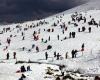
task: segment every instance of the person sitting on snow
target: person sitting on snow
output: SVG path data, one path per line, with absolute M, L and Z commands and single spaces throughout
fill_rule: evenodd
M 21 68 L 21 72 L 26 72 L 25 66 L 23 66 L 25 65 L 21 66 L 20 70 Z
M 27 77 L 23 74 L 22 74 L 20 79 L 19 77 L 19 80 L 23 80 Z
M 28 66 L 27 67 L 27 71 L 31 71 L 30 65 Z

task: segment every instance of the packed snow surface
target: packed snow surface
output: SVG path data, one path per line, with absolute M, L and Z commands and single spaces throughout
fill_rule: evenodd
M 87 12 L 87 6 L 86 9 L 84 8 L 86 11 L 82 10 L 84 11 L 77 14 L 82 14 L 82 16 L 85 16 L 87 20 L 87 21 L 85 24 L 83 21 L 77 22 L 78 26 L 76 27 L 72 24 L 69 25 L 68 23 L 70 20 L 73 24 L 74 23 L 71 19 L 71 15 L 76 13 L 72 13 L 68 14 L 65 12 L 56 16 L 56 15 L 42 20 L 32 21 L 23 23 L 7 25 L 1 25 L 0 27 L 0 31 L 1 31 L 5 28 L 9 28 L 11 29 L 6 32 L 2 32 L 4 33 L 0 34 L 0 44 L 1 42 L 0 49 L 0 80 L 17 80 L 20 78 L 21 74 L 22 73 L 16 73 L 16 71 L 18 71 L 22 65 L 25 65 L 25 67 L 29 65 L 31 66 L 32 71 L 28 72 L 25 72 L 25 75 L 27 75 L 27 80 L 55 80 L 54 78 L 46 79 L 44 78 L 46 74 L 45 69 L 46 71 L 47 67 L 50 67 L 54 69 L 58 69 L 58 66 L 56 65 L 64 65 L 66 66 L 66 70 L 80 70 L 82 74 L 100 74 L 100 26 L 90 25 L 88 25 L 88 22 L 91 21 L 90 14 L 93 19 L 99 24 L 100 18 L 100 10 L 88 10 Z M 15 64 L 16 61 L 28 61 L 30 60 L 31 61 L 44 63 L 42 64 L 33 63 L 29 64 L 27 63 L 21 64 Z M 77 52 L 76 58 L 72 58 L 71 51 L 74 49 L 76 49 L 80 52 Z M 57 61 L 55 57 L 54 59 L 54 53 L 55 51 L 60 54 L 62 59 L 58 60 Z M 48 23 L 46 24 L 40 25 L 30 28 L 29 27 L 29 26 L 33 26 L 40 22 L 45 20 Z M 39 38 L 37 41 L 34 40 L 33 33 L 35 31 L 39 32 L 40 29 L 40 33 L 37 33 Z M 63 35 L 62 30 L 60 25 L 62 25 L 65 24 L 67 28 L 67 30 Z M 69 33 L 74 31 L 75 33 L 76 31 L 76 37 L 74 38 L 69 38 Z M 82 28 L 84 25 L 86 29 L 85 32 L 78 32 L 78 28 Z M 100 3 L 93 2 L 93 1 L 83 5 L 89 6 L 88 5 L 88 4 L 95 5 Z M 81 50 L 81 45 L 84 43 L 85 44 L 85 48 L 83 54 Z M 10 60 L 6 60 L 6 55 L 9 51 L 10 56 Z M 47 52 L 49 57 L 48 60 L 45 60 L 45 52 Z M 13 59 L 13 52 L 14 52 L 18 53 L 16 55 L 17 59 Z M 7 40 L 8 37 L 9 39 L 10 37 L 11 41 L 10 45 L 8 45 Z M 52 48 L 49 50 L 46 49 L 48 45 L 52 45 Z M 49 32 L 46 30 L 54 28 L 54 32 Z M 67 51 L 68 53 L 68 57 L 69 58 L 65 59 L 65 55 Z M 36 46 L 40 47 L 39 48 L 39 52 L 36 52 Z M 76 12 L 73 10 L 78 9 L 80 8 L 78 7 L 71 10 L 70 11 Z M 88 32 L 88 28 L 91 27 L 91 33 Z M 21 36 L 22 32 L 24 32 L 24 40 L 22 40 L 23 36 L 22 35 Z M 47 42 L 46 43 L 41 41 L 42 37 L 43 38 L 45 42 L 47 39 Z M 57 25 L 55 28 L 52 24 L 57 23 Z M 16 28 L 17 25 L 21 26 L 21 31 L 20 28 Z M 25 49 L 23 52 L 22 47 L 25 47 Z M 57 39 L 57 35 L 59 35 L 59 40 Z M 48 37 L 50 36 L 50 41 L 48 41 Z M 35 46 L 32 50 L 32 46 L 34 44 Z M 25 31 L 24 30 L 25 28 L 29 29 Z M 5 49 L 6 45 L 9 48 Z M 93 78 L 89 79 L 87 80 L 93 80 Z M 90 7 L 88 8 L 94 8 L 92 7 L 88 6 Z M 63 39 L 66 37 L 68 39 Z M 59 22 L 59 23 L 56 22 L 60 21 Z M 12 36 L 12 37 L 9 36 L 13 35 Z

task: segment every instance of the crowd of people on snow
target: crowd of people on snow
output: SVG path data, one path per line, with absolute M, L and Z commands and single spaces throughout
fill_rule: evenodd
M 24 26 L 20 25 L 20 24 L 15 27 L 15 28 L 8 27 L 3 28 L 0 34 L 5 34 L 3 33 L 11 32 L 15 30 L 16 32 L 18 34 L 14 35 L 16 34 L 10 34 L 7 38 L 6 41 L 7 45 L 3 48 L 3 52 L 4 51 L 8 50 L 11 45 L 13 41 L 13 38 L 16 38 L 20 35 L 16 35 L 19 34 L 20 34 L 21 38 L 22 42 L 23 41 L 27 40 L 26 36 L 26 32 L 30 29 L 33 29 L 33 33 L 31 35 L 32 40 L 33 38 L 33 42 L 38 42 L 42 41 L 40 42 L 44 44 L 46 43 L 47 45 L 45 50 L 43 51 L 45 52 L 44 55 L 46 60 L 48 60 L 50 54 L 47 52 L 54 47 L 50 44 L 47 43 L 51 41 L 52 41 L 52 37 L 51 35 L 47 36 L 47 39 L 44 38 L 46 37 L 42 37 L 41 34 L 43 31 L 46 34 L 56 33 L 55 37 L 57 41 L 62 41 L 68 39 L 74 39 L 79 36 L 77 34 L 81 32 L 85 32 L 87 29 L 90 34 L 92 32 L 92 28 L 91 25 L 96 26 L 98 28 L 100 26 L 100 22 L 97 22 L 90 14 L 90 21 L 87 20 L 86 16 L 83 15 L 83 14 L 75 12 L 75 13 L 70 16 L 71 17 L 71 21 L 67 22 L 64 22 L 63 20 L 64 14 L 60 16 L 57 16 L 54 18 L 51 19 L 54 20 L 54 24 L 53 22 L 50 26 L 52 27 L 46 28 L 37 28 L 38 27 L 41 26 L 47 25 L 48 26 L 50 22 L 45 20 L 41 20 L 36 23 L 33 23 L 29 25 L 27 24 Z M 76 49 L 72 49 L 71 52 L 67 52 L 63 53 L 65 54 L 65 59 L 68 59 L 68 55 L 69 53 L 71 54 L 71 58 L 75 58 L 77 57 L 77 53 L 81 51 L 83 56 L 83 52 L 85 51 L 85 46 L 84 41 L 81 47 L 82 48 L 78 50 Z M 22 48 L 21 46 L 22 51 L 25 51 L 27 49 L 27 51 L 32 53 L 32 49 L 33 51 L 35 48 L 36 53 L 41 52 L 40 50 L 40 46 L 36 44 L 33 44 L 32 42 L 31 48 L 26 48 L 26 46 L 25 44 Z M 60 60 L 63 59 L 62 54 L 59 52 L 55 51 L 53 57 L 54 58 L 56 58 L 56 60 Z M 75 28 L 77 29 L 77 31 L 73 30 L 73 31 L 68 32 L 69 28 L 70 24 L 71 25 Z M 78 27 L 80 26 L 79 24 L 82 20 L 84 24 L 88 24 L 89 27 L 85 26 Z M 6 56 L 6 59 L 9 60 L 10 58 L 10 52 L 8 52 Z M 13 52 L 13 59 L 16 59 L 17 58 L 16 53 L 17 52 Z M 21 72 L 26 71 L 23 65 L 21 68 Z M 56 28 L 58 28 L 58 26 L 60 30 L 58 35 L 56 32 Z M 22 78 L 26 78 L 25 77 L 22 73 L 22 75 L 21 79 L 19 80 L 23 80 Z M 0 41 L 0 45 L 3 45 L 2 41 L 1 43 Z M 62 40 L 62 36 L 63 34 L 64 38 Z M 29 70 L 30 70 L 30 67 L 26 68 Z M 36 30 L 34 30 L 34 28 L 36 28 L 38 29 Z M 64 33 L 68 33 L 68 36 L 66 34 Z M 59 34 L 61 33 L 62 35 Z M 56 18 L 56 22 L 55 20 Z M 57 80 L 59 80 L 58 78 Z
M 76 38 L 76 31 L 73 31 L 68 33 L 68 29 L 69 29 L 68 25 L 72 25 L 77 28 L 77 31 L 80 32 L 84 32 L 86 31 L 86 27 L 84 26 L 80 28 L 79 26 L 78 28 L 78 22 L 79 24 L 82 20 L 85 24 L 86 23 L 90 25 L 96 25 L 97 23 L 94 18 L 93 18 L 90 16 L 91 21 L 89 22 L 88 22 L 86 17 L 83 15 L 79 13 L 75 12 L 75 13 L 71 15 L 71 18 L 72 20 L 68 22 L 68 24 L 62 20 L 64 16 L 64 14 L 61 16 L 56 16 L 57 21 L 53 21 L 55 22 L 50 26 L 54 26 L 51 28 L 47 28 L 49 29 L 43 28 L 44 29 L 39 28 L 38 30 L 34 30 L 32 34 L 33 41 L 37 41 L 41 40 L 42 43 L 47 43 L 53 40 L 52 39 L 52 38 L 49 34 L 48 39 L 44 39 L 44 37 L 41 37 L 41 31 L 48 32 L 48 33 L 52 32 L 53 33 L 55 32 L 55 28 L 59 26 L 61 30 L 61 33 L 64 35 L 66 33 L 70 34 L 68 35 L 70 36 L 66 36 L 62 39 L 61 40 L 61 35 L 59 34 L 56 35 L 57 37 L 58 42 L 60 40 L 62 41 L 67 39 L 74 38 L 72 39 Z M 21 33 L 22 41 L 26 40 L 28 38 L 25 38 L 26 33 L 25 33 L 28 29 L 32 29 L 33 27 L 33 29 L 40 26 L 47 25 L 49 24 L 49 22 L 45 20 L 42 20 L 34 24 L 33 22 L 31 25 L 26 24 L 25 27 L 21 26 L 22 25 L 18 25 L 14 28 L 7 27 L 9 28 L 3 28 L 3 31 L 1 32 L 6 33 L 9 31 L 10 32 L 16 29 L 17 29 L 17 33 Z M 70 52 L 65 52 L 65 56 L 66 60 L 68 58 L 68 54 L 71 53 L 72 57 L 72 58 L 76 58 L 77 56 L 77 54 L 80 50 L 83 54 L 84 49 L 84 45 L 83 43 L 82 48 L 81 50 L 74 49 Z M 21 48 L 22 50 L 23 51 L 27 50 L 28 52 L 32 52 L 33 48 L 34 49 L 36 50 L 36 53 L 40 52 L 40 46 L 39 46 L 35 44 L 30 45 L 33 46 L 29 49 L 28 49 L 24 46 Z M 7 50 L 12 42 L 12 38 L 15 37 L 17 37 L 17 35 L 10 34 L 12 35 L 8 36 L 6 41 L 8 45 L 3 49 L 4 51 Z M 58 60 L 63 57 L 62 56 L 59 52 L 57 54 L 55 50 L 54 54 L 54 58 L 56 58 Z M 53 46 L 52 45 L 48 45 L 46 49 L 44 50 L 48 50 L 53 48 Z M 49 54 L 46 52 L 45 51 L 45 55 L 46 61 L 49 57 Z M 88 32 L 91 33 L 92 29 L 92 27 L 88 27 Z M 9 51 L 6 56 L 6 59 L 9 60 L 10 54 L 9 56 Z M 13 59 L 16 59 L 16 52 L 14 52 L 13 55 Z M 54 20 L 54 18 L 51 19 Z M 99 22 L 98 25 L 99 27 Z

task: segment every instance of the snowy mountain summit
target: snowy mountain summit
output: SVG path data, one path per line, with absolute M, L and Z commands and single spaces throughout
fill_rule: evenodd
M 100 13 L 99 0 L 89 0 L 88 2 L 84 4 L 56 15 L 40 20 L 35 21 L 31 21 L 23 23 L 14 24 L 8 25 L 1 25 L 0 28 L 0 80 L 100 80 L 99 73 L 100 75 Z

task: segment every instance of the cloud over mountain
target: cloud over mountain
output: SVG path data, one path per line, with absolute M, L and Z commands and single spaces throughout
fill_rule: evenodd
M 83 3 L 83 2 L 87 0 L 0 0 L 0 22 L 5 22 L 3 21 L 8 22 L 14 22 L 27 20 L 31 20 L 37 18 L 41 18 L 55 13 L 63 11 L 78 5 Z

